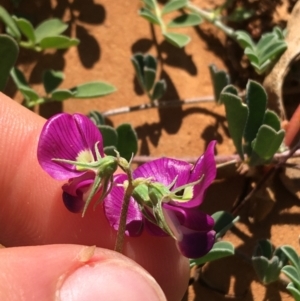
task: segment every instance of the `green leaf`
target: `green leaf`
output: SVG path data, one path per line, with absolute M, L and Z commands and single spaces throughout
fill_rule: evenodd
M 64 78 L 64 73 L 59 71 L 50 70 L 46 70 L 43 74 L 43 83 L 46 93 L 48 94 L 52 92 L 54 90 L 60 85 Z
M 198 25 L 202 22 L 202 18 L 199 15 L 195 14 L 186 14 L 179 16 L 169 22 L 167 25 L 168 28 L 176 28 L 194 26 Z
M 220 94 L 225 87 L 230 84 L 230 77 L 228 73 L 223 70 L 218 70 L 218 69 L 214 64 L 210 64 L 209 67 L 212 84 L 213 84 L 214 96 L 216 102 L 219 102 Z
M 7 81 L 9 77 L 10 71 L 13 67 L 17 59 L 19 51 L 18 45 L 14 39 L 7 35 L 0 35 L 0 46 L 1 44 L 0 51 L 0 91 L 3 91 L 5 87 Z
M 241 31 L 235 31 L 236 38 L 239 43 L 241 47 L 245 49 L 245 48 L 250 47 L 251 49 L 255 48 L 255 45 L 251 37 L 247 32 L 239 30 Z
M 156 70 L 155 71 L 156 73 L 157 66 L 157 62 L 154 56 L 153 56 L 149 54 L 143 56 L 143 66 L 145 66 L 149 68 L 150 69 Z
M 151 9 L 154 9 L 155 7 L 155 0 L 142 0 L 147 7 Z
M 257 160 L 256 156 L 251 156 L 249 165 L 256 165 L 261 164 L 265 161 L 269 161 L 272 158 L 279 148 L 283 140 L 285 135 L 285 131 L 284 130 L 276 131 L 270 127 L 266 125 L 262 125 L 259 130 L 257 136 L 253 141 L 251 147 L 252 145 L 253 152 L 263 161 Z
M 95 111 L 90 111 L 87 116 L 95 123 L 95 125 L 99 126 L 100 125 L 104 125 L 105 123 L 105 119 L 103 115 L 99 112 L 94 110 Z
M 160 24 L 158 19 L 149 9 L 145 8 L 141 8 L 139 11 L 139 15 L 141 16 L 150 22 L 154 24 L 158 25 Z
M 269 260 L 266 258 L 262 256 L 257 256 L 259 257 L 252 257 L 252 261 L 253 267 L 260 281 L 267 285 L 268 284 L 278 280 L 280 273 L 281 269 L 281 265 L 279 263 L 278 257 L 276 256 Z
M 224 211 L 218 211 L 213 214 L 212 217 L 213 218 L 215 222 L 214 229 L 217 234 L 216 233 L 216 238 L 222 237 L 234 224 L 234 223 L 238 221 L 239 217 L 236 217 L 236 218 L 228 212 Z
M 260 127 L 263 123 L 264 118 L 267 104 L 267 95 L 263 87 L 258 83 L 254 81 L 249 80 L 247 84 L 246 91 L 246 102 L 248 106 L 249 112 L 244 134 L 245 140 L 247 144 L 246 152 L 250 155 L 251 153 L 251 143 L 255 138 Z
M 212 249 L 207 254 L 200 258 L 190 260 L 190 266 L 198 265 L 202 265 L 205 263 L 217 260 L 218 259 L 234 255 L 234 246 L 229 242 L 224 241 L 220 241 L 215 243 Z
M 122 124 L 116 128 L 118 135 L 118 140 L 117 149 L 122 157 L 129 161 L 131 157 L 137 153 L 138 147 L 137 135 L 135 131 L 130 124 L 126 123 Z
M 9 29 L 9 30 L 14 37 L 18 40 L 22 39 L 21 38 L 21 34 L 19 30 L 14 21 L 8 12 L 1 6 L 0 7 L 0 18 L 5 24 Z
M 54 90 L 51 95 L 51 99 L 57 101 L 63 101 L 70 98 L 74 98 L 75 93 L 67 89 L 57 89 L 59 90 Z
M 104 152 L 106 155 L 115 156 L 116 156 L 116 151 L 115 153 L 116 147 L 114 146 L 106 146 L 108 147 L 104 147 Z
M 275 131 L 279 131 L 281 129 L 281 125 L 280 120 L 277 114 L 274 112 L 268 109 L 267 109 L 265 113 L 264 120 L 263 119 L 263 124 L 267 125 L 274 129 Z
M 162 16 L 164 14 L 165 14 L 178 10 L 184 7 L 188 4 L 188 0 L 171 0 L 165 5 L 161 11 Z
M 147 68 L 146 66 L 144 69 L 144 77 L 145 89 L 148 91 L 150 91 L 152 88 L 153 87 L 156 75 L 156 74 L 155 70 Z
M 189 43 L 191 39 L 188 35 L 176 33 L 164 33 L 163 35 L 168 42 L 177 47 L 181 48 L 185 46 Z
M 143 89 L 144 87 L 144 56 L 140 53 L 136 53 L 138 54 L 134 54 L 131 58 L 131 62 L 132 61 L 136 74 L 137 77 L 140 84 Z
M 155 83 L 155 84 L 152 95 L 151 94 L 151 99 L 153 100 L 157 100 L 161 98 L 166 91 L 167 87 L 166 83 L 164 79 L 163 79 L 159 81 Z
M 102 135 L 103 139 L 103 147 L 112 146 L 116 147 L 118 143 L 118 134 L 116 130 L 112 127 L 107 125 L 99 125 L 98 128 L 100 131 Z M 117 153 L 114 153 L 114 157 L 116 154 Z
M 291 264 L 300 272 L 300 264 L 299 257 L 297 253 L 293 247 L 288 245 L 283 245 L 285 246 L 281 246 L 280 248 L 287 257 Z
M 290 265 L 286 265 L 288 266 L 284 266 L 281 270 L 294 284 L 297 289 L 300 289 L 300 277 L 299 273 L 295 267 Z
M 74 97 L 75 98 L 88 98 L 99 97 L 107 95 L 112 93 L 116 91 L 116 88 L 112 85 L 104 82 L 96 81 L 94 82 L 90 82 L 83 84 L 77 86 L 71 89 L 71 91 L 75 92 Z
M 248 107 L 244 104 L 242 102 L 241 98 L 233 94 L 226 93 L 222 92 L 220 96 L 220 100 L 225 106 L 226 116 L 228 123 L 228 128 L 233 141 L 238 153 L 243 161 L 244 160 L 243 143 L 242 145 L 244 131 L 246 124 L 248 116 Z
M 44 38 L 40 41 L 39 45 L 41 49 L 46 49 L 50 48 L 61 49 L 70 48 L 68 47 L 76 46 L 79 44 L 79 40 L 77 39 L 70 38 L 65 36 L 50 36 Z
M 298 290 L 292 282 L 288 284 L 286 288 L 292 295 L 295 301 L 300 301 L 300 293 L 299 288 Z
M 31 23 L 27 20 L 23 18 L 18 18 L 14 16 L 13 17 L 13 18 L 15 22 L 19 29 L 26 38 L 33 44 L 35 43 L 35 34 L 34 29 Z
M 36 42 L 37 43 L 41 42 L 43 39 L 48 37 L 60 35 L 63 32 L 68 28 L 68 25 L 59 19 L 54 18 L 54 19 L 47 20 L 38 25 L 35 30 Z
M 31 88 L 29 86 L 25 78 L 23 73 L 18 69 L 16 68 L 12 68 L 11 73 L 12 78 L 17 87 L 23 95 L 26 100 L 31 101 L 35 101 L 39 99 L 39 95 Z

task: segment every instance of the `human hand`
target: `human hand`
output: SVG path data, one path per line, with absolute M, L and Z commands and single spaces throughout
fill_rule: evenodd
M 103 213 L 102 206 L 98 206 L 95 211 L 89 209 L 83 219 L 80 214 L 72 214 L 64 207 L 61 197 L 61 184 L 47 175 L 38 164 L 36 156 L 37 144 L 41 129 L 45 121 L 39 117 L 0 93 L 0 126 L 1 130 L 0 141 L 0 242 L 7 247 L 25 246 L 25 247 L 0 249 L 0 300 L 55 300 L 55 296 L 59 300 L 125 300 L 164 300 L 161 290 L 153 278 L 142 269 L 136 262 L 146 269 L 160 285 L 168 300 L 181 300 L 187 285 L 189 275 L 188 260 L 178 253 L 172 238 L 150 236 L 145 233 L 137 238 L 126 237 L 123 253 L 135 262 L 120 254 L 106 249 L 113 249 L 116 233 L 109 225 Z M 95 245 L 104 249 L 88 247 Z

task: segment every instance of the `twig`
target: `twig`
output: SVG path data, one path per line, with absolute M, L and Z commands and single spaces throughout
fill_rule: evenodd
M 106 117 L 114 115 L 122 114 L 137 111 L 150 109 L 155 108 L 166 108 L 182 106 L 182 105 L 200 103 L 213 102 L 215 101 L 213 96 L 212 95 L 210 96 L 206 96 L 181 100 L 158 101 L 156 100 L 152 102 L 154 103 L 148 103 L 135 106 L 128 106 L 114 109 L 108 110 L 102 113 L 103 116 Z

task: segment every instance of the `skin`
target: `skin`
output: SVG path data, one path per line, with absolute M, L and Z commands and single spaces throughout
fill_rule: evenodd
M 93 211 L 93 205 L 89 207 L 84 218 L 79 214 L 72 214 L 64 207 L 61 197 L 63 183 L 51 178 L 39 165 L 36 156 L 38 138 L 45 120 L 21 106 L 6 96 L 0 93 L 0 212 L 0 243 L 7 247 L 0 250 L 0 300 L 119 300 L 165 300 L 164 293 L 168 301 L 180 301 L 187 287 L 189 275 L 188 260 L 180 255 L 172 238 L 159 238 L 145 233 L 137 238 L 125 238 L 124 256 L 113 251 L 116 233 L 109 225 L 103 213 L 101 204 Z

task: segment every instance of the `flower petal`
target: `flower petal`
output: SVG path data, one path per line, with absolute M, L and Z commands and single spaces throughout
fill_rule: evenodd
M 208 146 L 204 154 L 198 159 L 193 168 L 190 175 L 188 182 L 191 183 L 196 181 L 203 177 L 203 180 L 198 184 L 194 186 L 193 194 L 194 194 L 193 198 L 188 202 L 182 203 L 178 203 L 174 204 L 182 207 L 189 208 L 195 207 L 200 205 L 203 201 L 204 192 L 213 181 L 216 176 L 216 165 L 214 155 L 214 150 L 216 141 L 211 141 Z
M 84 199 L 84 195 L 89 189 L 92 185 L 95 177 L 95 174 L 88 172 L 83 175 L 79 177 L 72 179 L 66 184 L 65 183 L 62 187 L 63 191 L 63 200 L 65 205 L 68 210 L 74 213 L 77 213 L 82 211 L 84 207 L 85 203 Z
M 116 230 L 118 230 L 119 226 L 121 212 L 124 195 L 125 192 L 123 187 L 114 186 L 111 191 L 108 195 L 104 200 L 104 211 L 107 219 L 111 226 Z M 143 226 L 143 217 L 138 205 L 136 201 L 132 197 L 129 204 L 127 217 L 126 224 L 126 229 L 125 233 L 129 236 L 137 236 L 141 234 Z M 118 175 L 114 176 L 114 184 L 123 184 L 126 179 L 127 181 L 127 175 L 123 174 Z
M 70 164 L 60 162 L 52 161 L 52 158 L 70 160 L 75 161 L 79 153 L 85 150 L 92 150 L 94 156 L 94 148 L 96 143 L 99 142 L 98 147 L 100 154 L 103 155 L 103 148 L 102 137 L 100 132 L 92 121 L 86 116 L 78 114 L 73 115 L 62 113 L 54 116 L 47 121 L 42 130 L 39 141 L 37 153 L 38 160 L 43 169 L 55 179 L 67 179 L 76 177 L 81 175 L 85 172 L 76 170 L 75 166 Z
M 182 235 L 182 239 L 179 241 L 177 241 L 177 245 L 180 251 L 185 257 L 192 258 L 198 258 L 203 256 L 209 252 L 213 246 L 215 241 L 215 231 L 212 230 L 208 232 L 204 231 L 202 232 L 194 231 L 184 227 L 185 226 L 181 226 L 179 230 L 181 231 Z
M 190 171 L 192 166 L 187 162 L 169 158 L 164 157 L 144 164 L 138 167 L 133 173 L 135 178 L 141 177 L 148 178 L 153 178 L 153 180 L 162 184 L 166 186 L 170 185 L 176 178 L 175 188 L 182 185 L 186 184 L 190 175 Z

